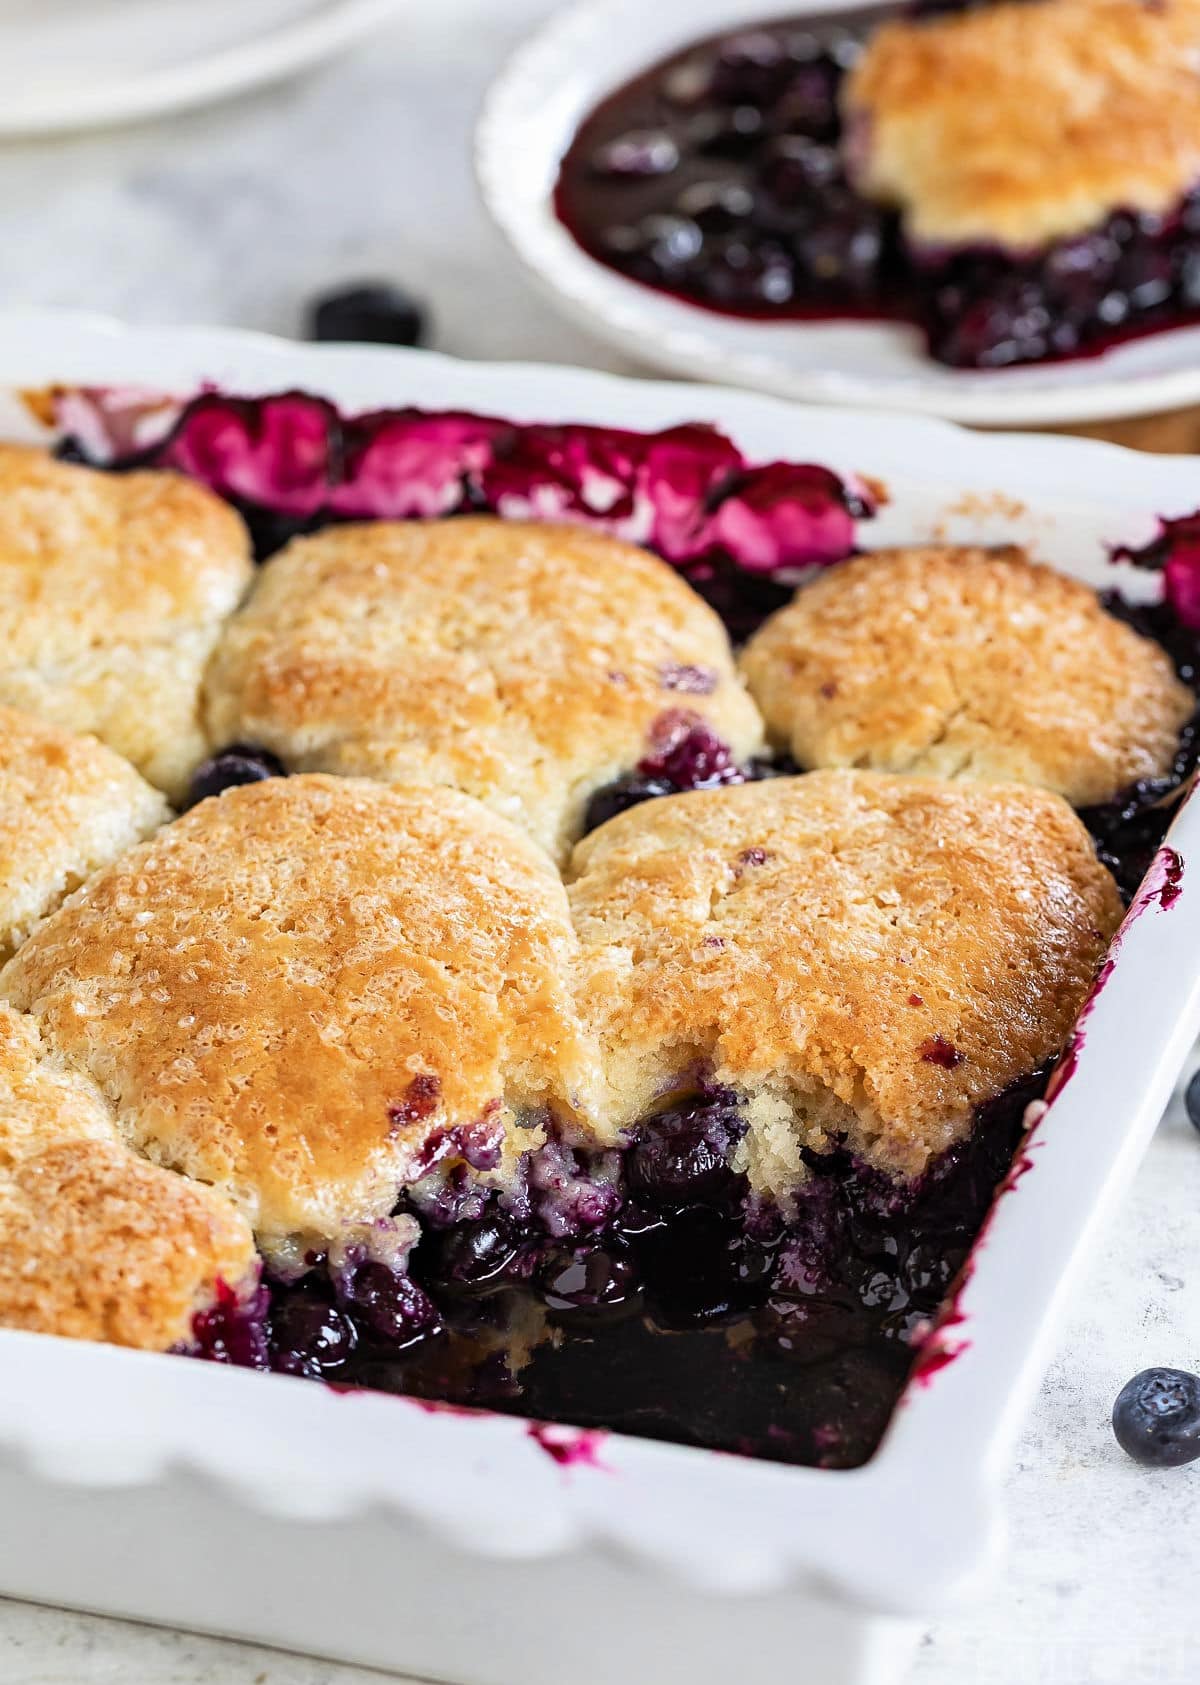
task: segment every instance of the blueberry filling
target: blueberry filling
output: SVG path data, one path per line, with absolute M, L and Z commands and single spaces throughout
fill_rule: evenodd
M 787 1215 L 752 1199 L 733 1161 L 745 1122 L 732 1093 L 705 1091 L 651 1118 L 634 1134 L 615 1173 L 611 1154 L 587 1156 L 552 1139 L 529 1166 L 530 1189 L 596 1182 L 600 1198 L 549 1209 L 488 1191 L 471 1215 L 421 1200 L 422 1237 L 405 1261 L 351 1256 L 336 1269 L 322 1258 L 298 1281 L 271 1280 L 247 1308 L 226 1302 L 197 1319 L 197 1355 L 303 1376 L 796 1462 L 848 1468 L 867 1460 L 879 1440 L 926 1331 L 967 1253 L 1022 1135 L 1024 1108 L 1044 1090 L 1043 1071 L 979 1109 L 971 1138 L 942 1157 L 916 1185 L 900 1188 L 841 1148 L 806 1156 L 811 1176 Z
M 945 254 L 908 248 L 895 215 L 858 195 L 848 180 L 840 151 L 839 87 L 869 29 L 886 13 L 878 8 L 745 30 L 696 43 L 616 91 L 583 122 L 563 160 L 556 196 L 557 215 L 591 257 L 644 284 L 718 311 L 763 318 L 862 317 L 908 321 L 921 329 L 931 356 L 953 367 L 988 368 L 1093 353 L 1124 337 L 1195 318 L 1200 309 L 1200 192 L 1188 196 L 1169 219 L 1119 211 L 1092 230 L 1026 255 L 980 245 Z M 921 12 L 968 9 L 958 0 L 932 0 Z
M 1164 777 L 1139 781 L 1110 802 L 1080 810 L 1080 817 L 1096 841 L 1098 856 L 1114 875 L 1125 902 L 1132 901 L 1162 842 L 1200 761 L 1200 706 L 1182 729 L 1172 769 Z M 1114 592 L 1104 598 L 1109 611 L 1141 633 L 1160 643 L 1170 657 L 1181 680 L 1195 690 L 1200 684 L 1200 633 L 1183 623 L 1172 603 L 1132 604 Z
M 652 725 L 648 749 L 633 771 L 594 792 L 585 810 L 584 831 L 588 833 L 619 813 L 651 798 L 745 782 L 753 774 L 736 764 L 729 746 L 697 715 L 685 709 L 666 710 Z
M 239 510 L 248 522 L 257 558 L 265 559 L 293 538 L 343 520 L 423 518 L 482 512 L 574 522 L 646 546 L 679 570 L 726 620 L 735 638 L 742 639 L 787 599 L 804 569 L 844 558 L 855 548 L 855 523 L 873 513 L 871 493 L 820 466 L 787 462 L 752 464 L 729 439 L 709 426 L 689 423 L 652 434 L 584 424 L 521 424 L 464 413 L 399 409 L 347 417 L 326 401 L 297 391 L 248 400 L 208 392 L 186 403 L 153 444 L 134 448 L 138 431 L 128 398 L 102 390 L 72 395 L 61 457 L 119 471 L 148 466 L 173 468 L 205 483 Z M 664 673 L 664 689 L 687 690 L 687 682 L 672 684 Z
M 185 805 L 190 808 L 206 798 L 220 794 L 225 789 L 286 775 L 286 770 L 281 760 L 270 751 L 257 745 L 231 744 L 198 766 L 191 780 Z

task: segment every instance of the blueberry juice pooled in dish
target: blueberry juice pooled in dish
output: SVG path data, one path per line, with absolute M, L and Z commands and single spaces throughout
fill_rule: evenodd
M 935 359 L 952 366 L 986 369 L 1096 352 L 1124 337 L 1195 319 L 1200 303 L 1200 90 L 1187 69 L 1200 45 L 1200 10 L 1192 0 L 1152 8 L 1136 0 L 998 0 L 990 6 L 929 6 L 900 17 L 887 8 L 768 23 L 697 42 L 613 93 L 583 121 L 564 158 L 555 199 L 560 218 L 589 255 L 636 280 L 719 311 L 775 319 L 874 317 L 914 323 Z

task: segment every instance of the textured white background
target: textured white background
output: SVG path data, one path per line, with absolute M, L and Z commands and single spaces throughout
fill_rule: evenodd
M 461 355 L 620 364 L 552 314 L 532 292 L 480 214 L 471 185 L 467 136 L 485 84 L 501 57 L 549 7 L 548 0 L 414 0 L 411 16 L 346 59 L 301 83 L 168 124 L 0 151 L 0 303 L 97 307 L 139 322 L 219 322 L 294 333 L 306 298 L 327 284 L 375 273 L 401 278 L 432 303 L 438 347 Z M 1076 1298 L 1055 1363 L 1022 1440 L 1009 1489 L 1010 1567 L 990 1598 L 941 1625 L 923 1646 L 913 1685 L 1193 1685 L 1200 1676 L 1200 1601 L 1195 1578 L 1200 1468 L 1158 1475 L 1138 1470 L 1117 1453 L 1106 1422 L 1113 1395 L 1129 1374 L 1150 1363 L 1200 1365 L 1200 1139 L 1175 1105 Z M 378 1675 L 214 1641 L 0 1601 L 0 1680 L 6 1685 L 356 1685 Z

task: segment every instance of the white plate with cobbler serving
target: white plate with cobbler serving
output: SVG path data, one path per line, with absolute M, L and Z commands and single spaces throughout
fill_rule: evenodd
M 789 7 L 739 0 L 647 7 L 638 0 L 586 0 L 553 18 L 515 54 L 492 88 L 477 129 L 477 171 L 488 207 L 537 282 L 574 318 L 648 363 L 694 378 L 718 378 L 807 401 L 903 408 L 973 423 L 1013 426 L 1107 419 L 1182 406 L 1200 397 L 1200 12 L 1192 0 L 1152 8 L 1134 0 L 1019 0 L 906 9 L 854 0 L 801 0 Z
M 1070 1271 L 1134 1169 L 1200 1024 L 1200 813 L 1194 805 L 1200 577 L 1195 465 L 1072 440 L 974 437 L 937 421 L 793 406 L 747 393 L 359 348 L 305 348 L 228 332 L 128 331 L 84 318 L 0 317 L 0 1362 L 0 1592 L 220 1632 L 472 1685 L 626 1681 L 631 1648 L 663 1679 L 874 1685 L 900 1677 L 922 1623 L 995 1560 L 1000 1472 Z M 619 1631 L 597 1638 L 593 1608 L 621 1609 Z

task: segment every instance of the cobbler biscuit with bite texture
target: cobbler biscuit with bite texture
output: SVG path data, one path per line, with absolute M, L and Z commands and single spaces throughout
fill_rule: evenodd
M 843 1136 L 852 1152 L 895 1177 L 912 1178 L 969 1130 L 973 1109 L 1061 1049 L 1122 913 L 1117 891 L 1079 820 L 1058 797 L 1025 787 L 960 785 L 867 773 L 826 771 L 650 802 L 620 815 L 579 843 L 573 857 L 572 906 L 583 952 L 580 1006 L 602 1044 L 613 1121 L 634 1125 L 690 1080 L 730 1087 L 746 1099 L 741 1162 L 756 1189 L 778 1197 L 804 1178 L 801 1147 L 821 1153 Z
M 183 795 L 188 773 L 204 749 L 197 715 L 199 683 L 220 624 L 239 602 L 252 572 L 247 534 L 238 515 L 206 489 L 176 474 L 152 471 L 112 474 L 58 462 L 39 449 L 0 444 L 0 611 L 5 633 L 0 655 L 0 699 L 75 730 L 93 732 L 174 798 Z
M 760 629 L 743 653 L 741 664 L 773 738 L 805 766 L 851 766 L 940 776 L 1028 782 L 1054 790 L 1078 807 L 1107 801 L 1137 780 L 1167 774 L 1196 698 L 1177 678 L 1165 650 L 1109 615 L 1091 589 L 1010 549 L 929 548 L 896 550 L 857 557 L 818 575 Z
M 464 1163 L 499 1185 L 520 1173 L 519 1155 L 543 1141 L 547 1112 L 585 1135 L 595 1076 L 569 991 L 576 946 L 563 886 L 546 856 L 510 824 L 459 792 L 308 775 L 233 789 L 205 802 L 96 876 L 22 947 L 0 975 L 0 993 L 35 1016 L 54 1055 L 89 1073 L 108 1096 L 125 1140 L 146 1157 L 214 1186 L 243 1212 L 278 1267 L 297 1266 L 307 1251 L 355 1241 L 363 1226 L 389 1217 L 401 1187 L 437 1165 Z
M 0 960 L 28 935 L 30 929 L 88 875 L 149 834 L 170 817 L 166 802 L 130 765 L 93 738 L 77 736 L 27 714 L 0 705 Z
M 1037 0 L 1008 0 L 953 16 L 887 22 L 874 32 L 846 85 L 843 104 L 856 183 L 869 194 L 901 208 L 910 238 L 933 247 L 976 243 L 1022 249 L 1083 232 L 1117 211 L 1167 213 L 1200 179 L 1200 4 L 1197 0 Z
M 34 1022 L 0 1005 L 0 1326 L 161 1350 L 190 1340 L 194 1316 L 212 1303 L 222 1284 L 232 1291 L 251 1288 L 257 1279 L 257 1261 L 249 1226 L 216 1192 L 138 1159 L 120 1140 L 108 1103 L 91 1079 L 42 1047 Z
M 572 527 L 472 517 L 440 521 L 343 526 L 295 542 L 263 568 L 249 601 L 223 636 L 207 681 L 207 721 L 213 748 L 235 741 L 263 744 L 294 770 L 368 776 L 391 782 L 451 785 L 482 800 L 516 822 L 560 861 L 580 832 L 588 797 L 646 755 L 654 720 L 682 707 L 707 721 L 741 759 L 761 747 L 761 723 L 735 671 L 719 618 L 666 564 L 639 548 Z

